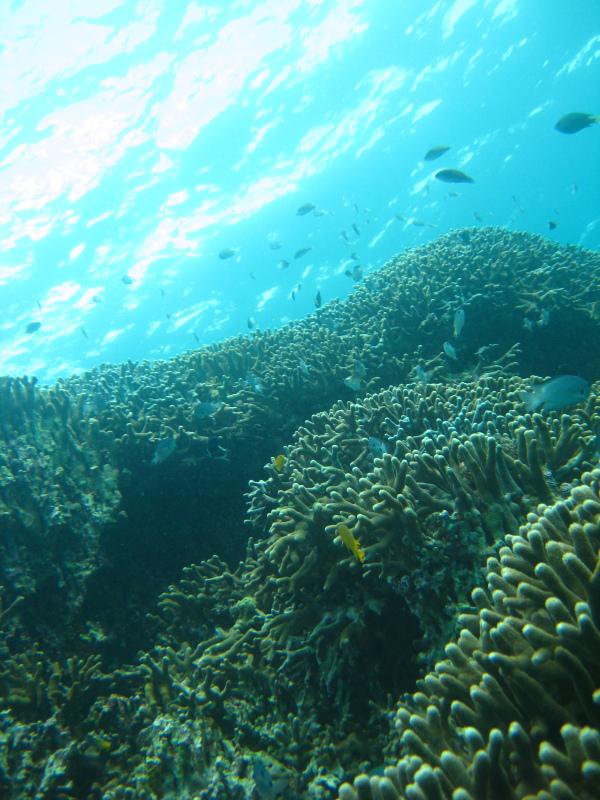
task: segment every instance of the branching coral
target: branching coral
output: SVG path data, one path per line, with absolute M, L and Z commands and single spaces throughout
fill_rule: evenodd
M 575 496 L 582 473 L 597 463 L 600 422 L 597 388 L 586 403 L 567 414 L 527 414 L 519 394 L 529 383 L 509 374 L 568 370 L 594 379 L 600 354 L 595 288 L 600 272 L 599 255 L 522 234 L 487 228 L 455 232 L 398 257 L 360 283 L 347 302 L 333 301 L 300 323 L 206 347 L 163 362 L 106 366 L 46 389 L 25 378 L 0 381 L 0 506 L 5 645 L 3 650 L 0 793 L 11 783 L 17 796 L 131 798 L 252 796 L 256 763 L 274 765 L 285 775 L 283 797 L 331 798 L 344 775 L 400 754 L 389 734 L 389 708 L 398 694 L 414 686 L 417 652 L 431 665 L 469 602 L 469 589 L 483 581 L 486 556 L 492 597 L 474 593 L 481 607 L 463 614 L 464 631 L 418 694 L 396 713 L 406 757 L 379 787 L 363 776 L 342 794 L 446 793 L 450 782 L 475 796 L 489 773 L 519 797 L 519 784 L 533 788 L 557 781 L 585 789 L 596 767 L 593 707 L 587 701 L 597 678 L 585 655 L 595 636 L 572 602 L 589 576 L 566 553 L 563 567 L 573 573 L 573 586 L 565 579 L 552 542 L 542 548 L 554 572 L 527 573 L 528 558 L 509 538 L 539 504 Z M 241 565 L 231 568 L 244 552 L 242 491 L 267 459 L 283 450 L 286 457 L 250 487 L 248 518 L 255 536 Z M 534 610 L 525 626 L 514 623 L 527 602 L 543 600 L 550 591 L 572 615 L 549 622 Z M 192 561 L 202 561 L 161 594 L 157 612 L 145 618 L 147 603 Z M 573 550 L 589 572 L 593 568 L 559 527 L 555 543 Z M 529 698 L 545 699 L 551 724 L 539 722 Z M 498 592 L 515 607 L 496 624 Z M 454 336 L 453 319 L 458 308 L 465 311 L 464 330 Z M 146 647 L 129 669 L 115 666 L 139 648 Z M 447 755 L 436 745 L 435 726 L 444 732 Z M 29 643 L 42 632 L 48 652 Z M 577 747 L 588 766 L 573 768 Z M 451 338 L 456 360 L 442 346 Z M 587 348 L 571 346 L 585 337 Z
M 459 602 L 468 602 L 468 588 L 481 581 L 486 554 L 504 557 L 505 538 L 542 501 L 554 500 L 576 484 L 580 468 L 590 464 L 595 452 L 598 413 L 596 392 L 579 413 L 546 417 L 525 414 L 519 394 L 525 382 L 487 377 L 471 385 L 392 388 L 352 403 L 337 403 L 328 415 L 319 414 L 300 429 L 281 470 L 268 465 L 269 478 L 253 485 L 249 500 L 253 525 L 270 524 L 268 537 L 249 544 L 246 560 L 233 572 L 216 559 L 187 570 L 183 580 L 163 594 L 155 620 L 162 642 L 148 668 L 158 708 L 195 719 L 208 718 L 233 741 L 237 759 L 249 750 L 266 749 L 302 776 L 301 785 L 308 785 L 311 774 L 325 788 L 344 765 L 372 760 L 384 745 L 387 726 L 384 710 L 390 698 L 410 685 L 414 677 L 414 639 L 420 630 L 439 646 L 456 615 Z M 311 736 L 327 752 L 326 742 L 337 741 L 340 747 L 316 763 L 295 745 L 293 720 L 300 717 L 313 725 Z M 352 524 L 365 549 L 364 565 L 334 541 L 340 522 Z M 369 450 L 369 435 L 394 446 L 394 452 L 376 456 Z
M 580 414 L 547 417 L 525 414 L 520 395 L 526 384 L 516 379 L 483 378 L 477 383 L 391 389 L 350 404 L 337 403 L 328 414 L 317 415 L 297 432 L 281 473 L 271 468 L 267 480 L 252 483 L 249 498 L 249 519 L 256 528 L 266 527 L 272 535 L 264 551 L 278 575 L 262 588 L 263 593 L 272 584 L 293 590 L 304 581 L 313 588 L 320 579 L 325 590 L 334 585 L 341 568 L 356 567 L 352 554 L 341 551 L 332 559 L 333 543 L 340 525 L 350 526 L 365 552 L 362 581 L 374 579 L 390 584 L 405 598 L 426 632 L 435 638 L 448 604 L 465 600 L 464 586 L 473 586 L 485 549 L 494 547 L 523 520 L 530 507 L 540 501 L 549 501 L 594 460 L 600 420 L 599 401 L 595 393 Z
M 429 800 L 445 798 L 576 798 L 590 800 L 598 796 L 600 783 L 600 609 L 600 469 L 584 474 L 581 485 L 573 487 L 568 497 L 549 506 L 540 505 L 517 534 L 508 536 L 498 558 L 489 559 L 486 573 L 487 588 L 473 591 L 474 610 L 458 618 L 463 627 L 456 641 L 446 646 L 446 657 L 420 682 L 419 691 L 398 705 L 396 720 L 401 757 L 396 767 L 386 769 L 386 778 L 357 776 L 353 788 L 347 783 L 340 790 L 340 800 L 418 798 Z
M 89 426 L 73 406 L 67 392 L 57 388 L 41 391 L 34 380 L 5 378 L 0 380 L 0 577 L 9 604 L 21 596 L 19 615 L 28 615 L 34 627 L 47 614 L 50 598 L 56 597 L 53 607 L 55 614 L 65 613 L 79 604 L 85 579 L 97 562 L 100 532 L 115 517 L 120 500 L 116 469 L 102 462 L 98 453 L 88 447 Z

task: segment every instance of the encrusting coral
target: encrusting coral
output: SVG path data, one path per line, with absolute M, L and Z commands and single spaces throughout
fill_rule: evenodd
M 444 649 L 446 656 L 419 684 L 418 691 L 399 704 L 395 718 L 396 736 L 391 747 L 402 753 L 396 766 L 385 768 L 385 777 L 360 775 L 340 788 L 339 800 L 398 800 L 405 797 L 411 800 L 484 800 L 498 798 L 592 800 L 600 795 L 600 470 L 583 473 L 581 484 L 572 488 L 567 497 L 549 505 L 539 504 L 516 535 L 508 535 L 497 557 L 489 559 L 486 571 L 487 591 L 480 587 L 473 592 L 474 610 L 459 617 L 460 635 Z

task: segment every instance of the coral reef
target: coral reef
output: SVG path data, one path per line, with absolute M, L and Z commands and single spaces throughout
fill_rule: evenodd
M 161 596 L 156 620 L 160 642 L 144 663 L 146 696 L 158 711 L 176 718 L 188 732 L 211 721 L 228 747 L 217 746 L 220 762 L 228 767 L 209 789 L 227 794 L 243 767 L 255 752 L 271 754 L 289 773 L 282 796 L 329 797 L 340 776 L 358 763 L 378 763 L 390 751 L 387 709 L 391 699 L 411 687 L 415 677 L 415 657 L 425 647 L 430 661 L 451 628 L 473 585 L 483 582 L 483 564 L 490 551 L 503 558 L 506 538 L 542 501 L 553 502 L 564 493 L 576 492 L 579 476 L 595 459 L 600 422 L 598 393 L 594 390 L 586 406 L 570 415 L 546 417 L 524 413 L 519 391 L 527 384 L 516 379 L 483 378 L 473 384 L 396 387 L 354 402 L 336 404 L 329 413 L 318 414 L 297 432 L 281 470 L 269 464 L 267 481 L 254 484 L 249 497 L 252 523 L 269 529 L 269 537 L 250 543 L 245 560 L 233 572 L 217 558 L 185 570 L 185 577 Z M 340 519 L 353 525 L 348 503 L 356 520 L 366 520 L 359 532 L 365 555 L 363 564 L 334 540 Z M 378 457 L 369 453 L 369 437 L 387 431 L 396 452 Z M 399 408 L 413 421 L 411 431 L 395 437 Z M 438 514 L 453 519 L 439 526 Z
M 525 413 L 520 395 L 529 384 L 516 378 L 483 378 L 476 382 L 426 386 L 410 385 L 387 390 L 350 403 L 338 403 L 329 411 L 316 415 L 296 432 L 281 472 L 271 468 L 268 479 L 251 483 L 248 517 L 259 531 L 266 530 L 273 536 L 265 553 L 275 565 L 273 583 L 297 592 L 297 585 L 314 578 L 309 594 L 338 583 L 338 573 L 352 568 L 361 573 L 362 583 L 387 584 L 406 600 L 432 645 L 436 638 L 445 641 L 444 618 L 454 618 L 453 606 L 466 599 L 465 588 L 477 582 L 482 552 L 495 546 L 506 531 L 515 530 L 533 505 L 553 498 L 559 484 L 563 486 L 593 464 L 597 454 L 597 433 L 600 428 L 600 405 L 594 393 L 583 410 L 551 419 Z M 341 526 L 351 527 L 365 554 L 361 570 L 351 552 L 337 551 L 331 546 Z
M 489 559 L 486 571 L 487 592 L 480 587 L 473 592 L 474 610 L 458 617 L 463 628 L 456 640 L 446 646 L 446 657 L 419 684 L 418 691 L 400 703 L 396 713 L 397 744 L 402 754 L 396 766 L 386 768 L 384 777 L 362 775 L 340 788 L 339 800 L 373 800 L 377 798 L 465 798 L 576 798 L 590 800 L 600 793 L 600 555 L 600 469 L 585 473 L 566 498 L 549 505 L 539 504 L 516 535 L 508 535 L 498 557 Z
M 341 798 L 492 796 L 494 779 L 515 797 L 589 796 L 597 767 L 597 551 L 600 402 L 597 383 L 586 401 L 566 412 L 528 413 L 521 395 L 533 381 L 522 376 L 568 370 L 596 380 L 600 353 L 596 291 L 600 268 L 599 255 L 499 229 L 460 230 L 397 257 L 360 283 L 347 301 L 330 303 L 302 322 L 199 349 L 164 362 L 105 366 L 44 389 L 29 379 L 0 379 L 0 799 L 95 800 L 334 798 L 342 781 L 372 769 L 338 790 Z
M 308 417 L 342 399 L 347 400 L 412 380 L 416 375 L 427 382 L 467 380 L 483 375 L 552 374 L 565 369 L 595 379 L 600 358 L 600 333 L 594 287 L 600 276 L 600 256 L 580 248 L 562 247 L 541 237 L 494 228 L 455 230 L 425 246 L 402 253 L 362 281 L 345 302 L 332 301 L 305 320 L 274 331 L 257 332 L 177 356 L 165 362 L 105 366 L 63 382 L 61 386 L 90 419 L 92 442 L 102 461 L 118 468 L 123 512 L 128 516 L 103 542 L 101 582 L 109 581 L 118 588 L 119 608 L 108 609 L 100 623 L 107 628 L 135 587 L 135 605 L 144 606 L 187 564 L 218 554 L 232 564 L 243 555 L 246 537 L 238 523 L 244 516 L 242 496 L 247 484 Z M 134 607 L 129 614 L 118 616 L 135 622 L 118 630 L 117 640 L 130 643 L 129 652 L 141 645 L 142 618 Z M 464 310 L 464 325 L 458 337 L 452 335 L 456 310 Z M 141 555 L 137 546 L 137 530 L 144 530 L 146 548 Z M 448 358 L 442 345 L 451 338 L 457 359 Z M 155 562 L 162 562 L 161 576 L 156 575 Z
M 56 388 L 40 391 L 34 379 L 2 378 L 0 385 L 0 584 L 9 605 L 20 599 L 19 615 L 35 629 L 43 618 L 49 623 L 52 615 L 64 616 L 80 604 L 86 578 L 97 564 L 100 531 L 116 517 L 120 501 L 116 468 L 102 461 L 96 451 L 89 446 L 89 424 L 64 389 Z
M 77 496 L 65 485 L 75 509 L 89 501 L 96 510 L 104 486 L 106 509 L 120 505 L 114 523 L 99 536 L 85 535 L 87 551 L 76 560 L 98 568 L 80 572 L 73 584 L 76 600 L 98 629 L 113 630 L 104 643 L 129 658 L 144 641 L 143 609 L 188 564 L 217 554 L 232 564 L 242 556 L 245 546 L 243 493 L 249 480 L 256 477 L 265 461 L 280 450 L 308 417 L 340 400 L 348 400 L 415 379 L 431 382 L 469 380 L 482 375 L 548 374 L 565 369 L 594 379 L 600 358 L 600 337 L 595 286 L 600 275 L 599 254 L 572 247 L 562 247 L 543 238 L 493 227 L 454 231 L 429 244 L 400 254 L 359 283 L 346 302 L 332 301 L 301 322 L 195 350 L 166 361 L 106 365 L 47 389 L 29 388 L 28 382 L 7 383 L 4 392 L 14 413 L 27 420 L 31 397 L 58 438 L 33 467 L 34 432 L 30 431 L 11 457 L 42 475 L 24 478 L 27 485 L 47 481 L 28 495 L 43 498 L 46 508 L 41 517 L 35 503 L 9 492 L 10 507 L 35 527 L 41 518 L 45 529 L 61 521 L 69 504 L 54 495 L 48 473 L 64 471 L 64 483 L 81 474 L 86 457 L 99 479 L 87 474 L 90 489 Z M 13 574 L 7 584 L 10 602 L 23 592 L 16 584 L 30 582 L 30 577 Z M 6 428 L 0 437 L 9 459 L 14 435 Z M 465 312 L 460 335 L 453 336 L 456 311 Z M 442 346 L 451 338 L 457 359 L 450 358 Z M 114 588 L 110 598 L 100 602 L 106 582 Z M 55 563 L 54 551 L 41 568 Z M 139 532 L 144 531 L 144 549 L 139 548 Z M 65 518 L 64 534 L 75 527 Z M 61 536 L 44 537 L 58 546 Z M 101 527 L 107 513 L 96 515 Z
M 152 459 L 158 440 L 174 435 L 178 457 L 201 460 L 218 458 L 224 449 L 231 456 L 240 442 L 256 447 L 264 438 L 285 441 L 303 420 L 340 399 L 408 381 L 420 364 L 432 378 L 470 372 L 472 377 L 512 365 L 521 374 L 551 374 L 567 362 L 572 372 L 593 376 L 599 358 L 597 301 L 594 283 L 600 275 L 600 255 L 580 248 L 560 246 L 541 237 L 494 228 L 456 230 L 427 245 L 404 252 L 365 279 L 344 302 L 334 300 L 306 319 L 273 332 L 258 332 L 178 356 L 166 362 L 108 365 L 64 381 L 64 387 L 92 416 L 98 447 L 112 453 L 116 447 L 122 460 L 138 466 L 133 454 L 140 450 L 146 462 Z M 465 325 L 456 344 L 459 356 L 455 363 L 443 354 L 443 342 L 452 336 L 454 312 L 458 308 L 465 310 Z M 586 348 L 573 348 L 563 335 L 564 330 L 586 342 Z M 350 389 L 344 380 L 356 373 L 356 362 L 360 362 L 358 389 Z

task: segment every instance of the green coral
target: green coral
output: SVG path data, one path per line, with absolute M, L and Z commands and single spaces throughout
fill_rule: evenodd
M 446 646 L 446 657 L 419 684 L 418 691 L 397 706 L 395 725 L 397 733 L 391 748 L 401 750 L 397 766 L 388 768 L 384 778 L 361 775 L 340 789 L 339 800 L 371 800 L 378 797 L 432 800 L 444 798 L 577 798 L 588 800 L 597 797 L 600 787 L 600 665 L 600 469 L 585 474 L 565 499 L 550 505 L 540 505 L 517 534 L 508 536 L 498 558 L 489 559 L 486 572 L 487 591 L 477 588 L 473 593 L 474 610 L 458 617 L 463 628 L 456 640 Z
M 491 774 L 509 782 L 518 774 L 535 775 L 554 781 L 580 789 L 594 772 L 594 705 L 587 701 L 596 674 L 579 652 L 578 635 L 549 625 L 532 610 L 540 661 L 522 664 L 527 627 L 517 628 L 517 651 L 510 651 L 514 612 L 494 629 L 495 602 L 521 568 L 505 573 L 510 538 L 542 502 L 549 508 L 580 490 L 581 475 L 598 463 L 599 393 L 568 414 L 527 414 L 518 393 L 530 384 L 515 374 L 554 373 L 568 362 L 570 371 L 596 378 L 600 347 L 595 291 L 600 271 L 599 255 L 505 230 L 484 228 L 455 232 L 395 258 L 364 280 L 344 303 L 334 301 L 302 322 L 183 354 L 166 362 L 108 365 L 44 389 L 28 378 L 0 380 L 0 563 L 2 645 L 0 792 L 9 797 L 178 798 L 252 797 L 257 762 L 283 775 L 282 797 L 332 798 L 344 777 L 405 754 L 398 768 L 386 768 L 394 793 L 448 790 L 438 764 L 458 777 Z M 510 719 L 518 694 L 496 676 L 503 670 L 516 674 L 535 698 L 550 690 L 559 710 L 541 749 L 525 691 L 523 715 Z M 450 645 L 422 691 L 395 713 L 404 742 L 390 731 L 391 706 L 453 637 L 458 613 L 470 636 Z M 479 635 L 478 619 L 484 620 L 508 666 L 481 662 L 468 648 Z M 467 313 L 455 363 L 441 353 L 458 307 Z M 521 591 L 533 604 L 559 588 L 544 569 Z M 392 797 L 390 784 L 362 776 L 340 792 Z M 366 553 L 363 565 L 339 542 L 339 525 L 348 525 Z M 470 721 L 466 740 L 457 739 L 446 700 L 455 689 L 454 711 Z M 480 609 L 470 607 L 470 590 L 487 579 L 493 590 Z M 165 460 L 153 459 L 159 441 L 173 439 L 176 450 Z M 588 693 L 578 706 L 565 676 L 568 671 Z M 246 541 L 243 495 L 251 478 L 247 517 L 254 539 Z M 435 749 L 437 728 L 447 733 L 447 756 Z M 287 457 L 280 473 L 273 468 L 271 457 L 283 450 Z M 555 553 L 546 546 L 549 563 L 564 584 Z M 345 379 L 360 371 L 359 391 L 352 390 Z M 427 383 L 406 384 L 425 369 Z M 545 637 L 567 636 L 552 648 Z M 517 584 L 511 602 L 524 603 Z M 464 791 L 479 792 L 465 777 Z M 587 599 L 594 620 L 596 599 Z
M 474 585 L 485 548 L 494 548 L 506 532 L 515 529 L 535 502 L 546 501 L 594 461 L 600 416 L 596 393 L 580 415 L 549 418 L 524 413 L 520 393 L 527 384 L 517 379 L 485 378 L 469 384 L 396 387 L 352 403 L 338 403 L 327 413 L 317 415 L 297 431 L 281 473 L 270 467 L 268 479 L 251 483 L 248 517 L 256 529 L 266 528 L 272 534 L 264 555 L 276 565 L 272 583 L 294 593 L 303 582 L 315 592 L 320 582 L 326 590 L 339 579 L 340 570 L 358 569 L 351 554 L 332 545 L 339 524 L 349 525 L 366 552 L 361 581 L 384 581 L 409 601 L 409 606 L 433 641 L 438 638 L 448 600 L 456 604 L 466 599 L 464 586 Z M 378 457 L 369 451 L 370 436 L 387 445 L 390 451 Z

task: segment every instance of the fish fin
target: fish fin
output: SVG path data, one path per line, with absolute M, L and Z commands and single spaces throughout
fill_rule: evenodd
M 520 391 L 519 394 L 521 399 L 524 403 L 527 411 L 530 412 L 534 410 L 537 406 L 535 396 L 533 392 L 524 391 Z
M 541 386 L 532 388 L 534 389 L 530 391 L 521 391 L 520 394 L 521 398 L 525 404 L 526 409 L 528 412 L 532 412 L 544 407 L 544 396 L 540 390 Z

